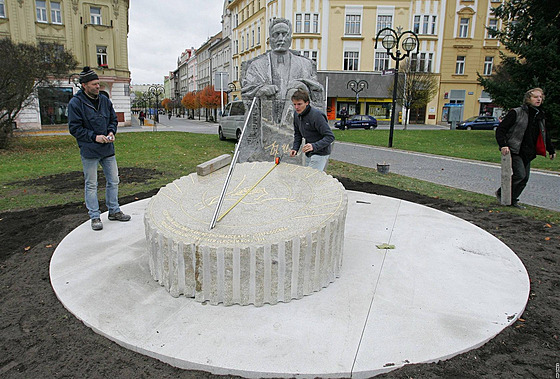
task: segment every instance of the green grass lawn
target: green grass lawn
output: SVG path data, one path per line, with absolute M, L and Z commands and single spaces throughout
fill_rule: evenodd
M 475 160 L 498 163 L 500 162 L 500 152 L 493 131 L 434 130 L 395 130 L 393 138 L 393 148 L 398 149 Z M 354 130 L 335 130 L 334 133 L 337 141 L 350 142 L 375 146 L 388 147 L 389 130 Z M 552 160 L 539 156 L 532 163 L 532 168 L 556 171 L 560 171 L 560 159 Z
M 7 150 L 0 150 L 0 212 L 83 201 L 83 189 L 55 192 L 40 186 L 28 185 L 25 181 L 57 174 L 73 173 L 82 181 L 82 167 L 78 148 L 72 136 L 44 136 L 40 137 L 19 137 L 14 139 Z M 180 177 L 195 172 L 198 164 L 225 153 L 233 154 L 235 146 L 233 141 L 219 141 L 216 135 L 208 135 L 177 132 L 120 133 L 115 143 L 119 168 L 134 167 L 156 170 L 161 173 L 144 182 L 120 183 L 120 197 L 157 189 Z M 499 211 L 517 213 L 552 223 L 560 223 L 560 213 L 533 207 L 523 210 L 499 206 L 493 197 L 460 190 L 394 174 L 382 175 L 372 169 L 330 160 L 328 174 L 358 181 L 367 181 L 412 191 L 436 198 L 446 199 Z M 496 150 L 491 133 L 432 131 L 395 131 L 394 148 L 482 160 L 495 154 Z M 335 131 L 338 140 L 384 146 L 388 140 L 388 131 L 353 131 Z M 104 191 L 100 189 L 100 202 Z M 554 170 L 558 170 L 557 162 Z

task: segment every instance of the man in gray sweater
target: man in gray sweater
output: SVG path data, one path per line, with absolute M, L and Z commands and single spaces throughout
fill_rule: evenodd
M 306 166 L 312 167 L 322 171 L 324 170 L 331 152 L 331 144 L 336 140 L 328 123 L 326 115 L 320 111 L 310 106 L 309 92 L 300 89 L 293 94 L 291 99 L 295 109 L 294 120 L 294 140 L 290 156 L 292 157 L 296 156 L 302 143 L 302 139 L 305 138 L 305 144 L 302 148 L 302 152 L 306 154 Z

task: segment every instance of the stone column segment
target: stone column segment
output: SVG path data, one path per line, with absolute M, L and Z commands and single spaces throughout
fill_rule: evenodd
M 162 188 L 149 202 L 144 219 L 150 270 L 153 277 L 175 297 L 182 295 L 193 298 L 197 301 L 228 305 L 234 304 L 259 306 L 291 301 L 321 290 L 335 280 L 340 274 L 344 241 L 344 230 L 347 207 L 347 198 L 344 188 L 337 180 L 321 171 L 296 165 L 281 163 L 255 188 L 250 188 L 275 164 L 270 162 L 250 162 L 236 165 L 220 214 L 225 213 L 242 196 L 247 195 L 210 231 L 209 226 L 226 174 L 224 169 L 201 177 L 194 173 L 176 180 Z

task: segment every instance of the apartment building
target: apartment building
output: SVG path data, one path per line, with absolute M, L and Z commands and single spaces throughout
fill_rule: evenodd
M 18 43 L 31 43 L 54 42 L 60 44 L 73 53 L 79 64 L 76 75 L 84 65 L 93 68 L 99 76 L 102 90 L 108 94 L 114 105 L 120 125 L 130 125 L 130 72 L 128 66 L 128 50 L 127 45 L 129 0 L 97 0 L 93 1 L 75 0 L 0 0 L 0 38 L 9 38 Z M 70 72 L 68 77 L 55 79 L 55 91 L 44 91 L 40 89 L 34 97 L 34 105 L 22 111 L 17 121 L 17 127 L 24 129 L 40 129 L 42 125 L 59 124 L 67 123 L 67 105 L 70 99 L 79 89 L 73 80 L 77 75 L 72 76 Z
M 416 110 L 414 122 L 434 124 L 446 122 L 449 107 L 459 107 L 464 118 L 483 113 L 497 115 L 501 112 L 478 83 L 477 74 L 490 75 L 495 65 L 499 63 L 500 44 L 489 35 L 486 28 L 500 28 L 499 21 L 493 17 L 491 8 L 499 5 L 501 0 L 361 0 L 225 0 L 226 9 L 231 20 L 232 77 L 238 89 L 242 63 L 263 53 L 268 49 L 268 24 L 273 17 L 289 18 L 293 25 L 292 49 L 316 62 L 320 79 L 326 90 L 328 118 L 336 118 L 339 110 L 345 105 L 353 113 L 371 114 L 381 120 L 391 119 L 392 75 L 383 75 L 396 66 L 381 44 L 375 49 L 376 35 L 385 27 L 403 31 L 413 31 L 419 38 L 419 49 L 410 56 L 410 62 L 417 70 L 436 74 L 440 92 L 428 105 Z M 360 88 L 350 85 L 351 81 L 368 83 Z

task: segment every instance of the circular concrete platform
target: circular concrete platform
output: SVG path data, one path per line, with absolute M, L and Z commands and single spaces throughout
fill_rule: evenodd
M 122 208 L 133 217 L 129 223 L 109 222 L 106 214 L 102 215 L 105 227 L 102 232 L 92 232 L 88 221 L 75 229 L 57 247 L 50 264 L 51 282 L 57 296 L 67 309 L 92 329 L 125 347 L 181 368 L 203 370 L 218 374 L 233 374 L 248 377 L 368 377 L 412 363 L 429 362 L 445 359 L 482 345 L 516 320 L 524 310 L 529 295 L 529 280 L 526 270 L 516 255 L 499 240 L 472 224 L 443 212 L 397 199 L 349 191 L 343 263 L 340 278 L 322 291 L 293 302 L 257 307 L 206 305 L 184 297 L 174 298 L 150 276 L 142 216 L 149 200 L 138 201 Z M 380 249 L 375 245 L 393 244 L 395 249 Z

